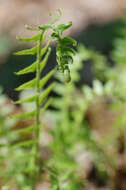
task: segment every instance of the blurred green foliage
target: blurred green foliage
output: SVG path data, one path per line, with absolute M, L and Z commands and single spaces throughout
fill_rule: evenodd
M 113 182 L 113 174 L 118 168 L 118 161 L 120 153 L 118 146 L 120 136 L 126 142 L 125 130 L 126 118 L 125 116 L 126 112 L 126 64 L 126 41 L 125 18 L 114 32 L 118 37 L 113 40 L 113 49 L 109 53 L 110 61 L 108 58 L 99 51 L 90 47 L 88 48 L 83 45 L 79 45 L 77 55 L 74 56 L 73 63 L 70 67 L 72 82 L 67 85 L 63 83 L 64 79 L 61 73 L 56 75 L 56 86 L 54 90 L 55 96 L 52 104 L 52 108 L 42 118 L 48 116 L 48 122 L 46 125 L 43 121 L 43 128 L 42 132 L 47 131 L 52 140 L 46 145 L 47 150 L 49 150 L 50 154 L 47 159 L 42 158 L 40 162 L 41 170 L 40 176 L 42 176 L 41 180 L 44 180 L 45 171 L 47 171 L 51 190 L 79 190 L 88 188 L 90 190 L 88 185 L 90 181 L 87 176 L 85 166 L 88 165 L 88 161 L 90 161 L 90 166 L 95 168 L 96 176 L 93 176 L 96 182 L 102 181 L 106 185 L 110 185 L 109 189 L 115 190 L 117 187 L 113 186 L 116 180 Z M 19 187 L 23 190 L 29 190 L 29 184 L 28 171 L 31 165 L 25 162 L 28 155 L 28 151 L 21 148 L 17 150 L 10 150 L 10 147 L 4 147 L 2 143 L 11 145 L 21 137 L 10 132 L 13 128 L 16 122 L 7 116 L 14 109 L 10 106 L 5 104 L 6 97 L 1 94 L 0 99 L 1 112 L 0 113 L 0 143 L 3 147 L 0 150 L 0 171 L 6 171 L 6 167 L 7 165 L 7 176 L 4 176 L 4 172 L 2 173 L 1 178 L 5 185 L 2 190 L 12 187 L 15 185 Z M 98 135 L 98 129 L 96 129 L 96 133 L 94 133 L 93 127 L 87 117 L 87 113 L 93 104 L 100 101 L 103 98 L 107 110 L 111 113 L 115 114 L 114 119 L 110 126 L 112 130 L 99 140 Z M 81 78 L 80 73 L 88 60 L 91 62 L 94 75 L 91 88 L 86 84 L 84 84 L 78 89 L 78 83 Z M 17 166 L 20 156 L 24 157 L 20 161 L 20 167 Z M 6 163 L 3 162 L 3 157 L 8 157 Z M 116 62 L 111 66 L 110 60 Z M 103 131 L 108 126 L 100 126 L 100 128 L 104 128 Z M 108 117 L 103 115 L 104 119 L 108 120 L 109 114 Z M 7 183 L 8 179 L 11 179 L 9 184 Z M 125 155 L 125 144 L 123 152 Z M 97 115 L 96 121 L 100 118 Z M 95 108 L 97 108 L 98 104 L 95 104 Z M 99 186 L 95 184 L 97 190 Z M 88 153 L 88 159 L 85 158 Z M 120 182 L 120 189 L 122 184 Z M 43 149 L 44 145 L 40 148 Z

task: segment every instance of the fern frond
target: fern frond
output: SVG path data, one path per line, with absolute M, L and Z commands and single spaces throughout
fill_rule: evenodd
M 73 25 L 71 22 L 64 24 L 55 25 L 55 22 L 61 17 L 60 11 L 56 19 L 52 19 L 49 23 L 39 26 L 31 27 L 27 26 L 27 29 L 33 30 L 37 32 L 37 34 L 27 38 L 23 37 L 17 37 L 17 39 L 23 42 L 36 42 L 35 47 L 34 47 L 16 52 L 15 55 L 36 55 L 36 60 L 32 64 L 22 69 L 15 73 L 17 75 L 22 75 L 32 73 L 36 74 L 33 79 L 22 84 L 16 88 L 16 91 L 20 91 L 29 89 L 33 89 L 35 91 L 34 95 L 30 95 L 27 97 L 19 100 L 15 102 L 17 104 L 34 103 L 35 107 L 32 111 L 15 114 L 14 119 L 19 120 L 28 121 L 30 118 L 33 123 L 29 126 L 28 126 L 12 131 L 13 135 L 17 136 L 28 135 L 30 134 L 33 138 L 23 141 L 20 140 L 11 145 L 13 149 L 23 148 L 23 150 L 31 150 L 35 153 L 31 155 L 30 163 L 32 159 L 32 168 L 38 168 L 38 155 L 39 147 L 40 125 L 40 115 L 44 113 L 48 107 L 52 102 L 52 98 L 47 98 L 54 87 L 55 83 L 52 83 L 47 86 L 47 84 L 50 79 L 55 73 L 55 69 L 50 70 L 45 76 L 41 78 L 43 70 L 47 64 L 51 51 L 50 43 L 55 40 L 57 44 L 57 48 L 56 57 L 57 55 L 58 68 L 65 74 L 67 71 L 70 76 L 69 63 L 73 62 L 72 58 L 75 53 L 74 49 L 70 46 L 75 46 L 76 42 L 73 38 L 65 36 L 66 37 L 62 37 L 62 33 Z M 36 190 L 36 185 L 39 173 L 38 169 L 31 169 L 25 167 L 21 169 L 21 172 L 27 172 L 31 182 L 30 186 L 32 190 Z M 44 40 L 45 42 L 47 31 L 49 34 L 49 39 L 47 43 L 43 46 Z M 28 157 L 25 161 L 25 166 L 30 165 Z

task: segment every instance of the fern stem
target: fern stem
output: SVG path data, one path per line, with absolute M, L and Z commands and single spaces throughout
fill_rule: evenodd
M 34 133 L 35 141 L 34 154 L 35 158 L 34 159 L 35 169 L 34 173 L 33 180 L 32 190 L 35 190 L 36 185 L 38 177 L 38 167 L 37 169 L 38 164 L 38 160 L 39 144 L 39 140 L 40 132 L 39 128 L 40 122 L 40 106 L 39 102 L 40 92 L 41 88 L 40 90 L 40 74 L 41 76 L 40 69 L 41 53 L 41 46 L 43 38 L 43 31 L 41 31 L 40 36 L 40 38 L 37 45 L 37 59 L 36 76 L 36 100 L 35 105 L 36 103 L 36 108 L 35 125 Z

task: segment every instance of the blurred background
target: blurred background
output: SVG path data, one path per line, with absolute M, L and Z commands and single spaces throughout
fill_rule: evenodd
M 77 54 L 74 61 L 75 65 L 72 72 L 73 79 L 73 83 L 66 87 L 62 83 L 60 90 L 62 87 L 62 96 L 60 101 L 64 102 L 65 109 L 62 109 L 62 106 L 57 107 L 59 100 L 54 96 L 55 101 L 53 106 L 58 110 L 60 114 L 52 110 L 46 114 L 44 120 L 46 128 L 45 132 L 42 137 L 42 143 L 44 159 L 50 159 L 50 154 L 48 148 L 51 136 L 48 134 L 52 124 L 56 131 L 57 125 L 65 130 L 62 124 L 64 113 L 68 113 L 66 120 L 66 127 L 74 127 L 78 129 L 71 128 L 73 134 L 66 130 L 64 135 L 71 138 L 65 140 L 70 143 L 70 148 L 67 147 L 69 152 L 72 146 L 76 151 L 72 154 L 78 165 L 78 173 L 82 175 L 79 180 L 85 182 L 85 187 L 77 186 L 78 180 L 73 179 L 71 183 L 75 185 L 73 189 L 96 190 L 126 190 L 126 131 L 125 127 L 126 123 L 126 1 L 124 0 L 71 0 L 12 0 L 0 0 L 0 75 L 1 97 L 0 105 L 1 113 L 3 108 L 7 106 L 14 112 L 22 110 L 22 109 L 13 105 L 12 100 L 16 100 L 21 96 L 25 96 L 25 91 L 20 94 L 13 90 L 20 84 L 31 79 L 34 75 L 25 75 L 21 77 L 16 77 L 13 73 L 24 67 L 27 63 L 33 62 L 34 57 L 24 56 L 20 58 L 12 54 L 16 51 L 27 47 L 27 44 L 23 44 L 16 41 L 16 35 L 30 36 L 32 33 L 25 29 L 24 24 L 34 25 L 41 24 L 49 21 L 49 13 L 54 13 L 59 7 L 62 11 L 61 22 L 65 22 L 72 21 L 73 27 L 69 30 L 68 34 L 76 39 L 78 43 Z M 49 61 L 49 65 L 45 72 L 56 64 L 55 52 L 55 48 L 52 44 L 53 51 Z M 47 190 L 49 184 L 45 178 L 38 186 L 38 190 Z M 7 115 L 5 109 L 1 117 L 6 121 Z M 53 133 L 54 142 L 54 146 L 60 141 L 57 139 Z M 52 148 L 53 155 L 57 155 L 57 151 Z M 62 161 L 58 157 L 56 163 L 62 163 Z M 58 93 L 58 87 L 55 93 Z M 6 97 L 3 102 L 3 96 Z M 83 148 L 82 143 L 85 148 Z

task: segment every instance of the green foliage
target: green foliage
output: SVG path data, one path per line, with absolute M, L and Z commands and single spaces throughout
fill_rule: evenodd
M 34 42 L 35 46 L 29 49 L 22 50 L 15 53 L 15 55 L 25 55 L 23 56 L 32 55 L 36 55 L 36 61 L 29 66 L 27 66 L 23 69 L 17 72 L 16 71 L 16 75 L 22 75 L 27 74 L 32 72 L 35 73 L 35 78 L 21 85 L 16 88 L 17 91 L 32 89 L 35 93 L 26 98 L 18 100 L 15 104 L 19 104 L 23 105 L 25 102 L 26 104 L 33 103 L 35 108 L 27 112 L 17 113 L 14 117 L 17 122 L 23 121 L 27 122 L 30 118 L 32 121 L 32 125 L 28 125 L 23 128 L 14 130 L 12 134 L 19 136 L 23 134 L 30 135 L 30 138 L 23 138 L 14 141 L 11 147 L 12 159 L 12 163 L 11 174 L 14 173 L 13 179 L 14 183 L 22 189 L 28 188 L 32 190 L 36 190 L 36 185 L 40 175 L 40 168 L 39 164 L 40 156 L 40 126 L 41 128 L 40 118 L 51 103 L 51 98 L 47 98 L 54 87 L 54 83 L 48 85 L 48 82 L 55 73 L 55 69 L 53 69 L 47 73 L 44 77 L 41 78 L 41 74 L 47 64 L 51 51 L 50 43 L 55 40 L 57 44 L 57 54 L 59 57 L 59 59 L 65 59 L 66 63 L 62 61 L 58 62 L 58 65 L 64 67 L 63 72 L 68 69 L 70 63 L 69 59 L 72 59 L 73 53 L 74 51 L 72 47 L 67 47 L 70 45 L 75 45 L 75 40 L 69 37 L 63 37 L 63 31 L 66 30 L 72 26 L 71 22 L 67 24 L 61 24 L 57 25 L 56 22 L 60 18 L 61 14 L 60 11 L 56 19 L 52 17 L 50 22 L 44 25 L 35 27 L 27 26 L 25 27 L 29 30 L 34 30 L 37 34 L 29 38 L 17 37 L 18 40 L 25 42 Z M 59 43 L 62 48 L 62 52 L 59 50 Z M 49 33 L 49 40 L 47 41 L 46 37 Z M 16 150 L 20 154 L 15 154 Z M 15 163 L 15 167 L 13 167 L 14 161 Z M 67 67 L 62 65 L 67 64 Z M 58 34 L 56 35 L 54 39 L 54 34 Z M 43 46 L 46 42 L 46 44 L 43 48 Z M 60 51 L 60 55 L 58 55 L 59 51 Z
M 124 127 L 126 123 L 125 114 L 126 86 L 125 49 L 125 42 L 124 44 L 125 34 L 115 41 L 115 47 L 112 53 L 112 59 L 117 62 L 114 67 L 109 67 L 107 58 L 99 52 L 87 48 L 80 44 L 76 54 L 73 48 L 77 42 L 72 38 L 67 36 L 63 36 L 63 32 L 73 25 L 71 22 L 64 24 L 55 24 L 60 17 L 60 13 L 56 18 L 51 18 L 50 22 L 44 25 L 35 27 L 27 26 L 27 30 L 34 30 L 37 34 L 29 38 L 18 37 L 18 40 L 25 42 L 34 42 L 35 47 L 17 52 L 16 55 L 36 55 L 36 60 L 32 64 L 17 72 L 16 75 L 22 75 L 32 73 L 36 73 L 35 77 L 16 88 L 17 91 L 28 91 L 28 96 L 19 99 L 15 104 L 21 104 L 23 111 L 14 115 L 16 117 L 8 117 L 10 111 L 7 106 L 3 106 L 4 97 L 0 95 L 0 104 L 1 108 L 0 117 L 0 172 L 0 181 L 2 181 L 2 190 L 18 187 L 23 190 L 35 190 L 38 181 L 41 180 L 41 174 L 47 177 L 50 184 L 50 190 L 79 190 L 88 188 L 88 180 L 85 178 L 86 170 L 85 166 L 89 164 L 95 167 L 96 176 L 94 180 L 101 179 L 105 181 L 109 178 L 110 182 L 113 178 L 113 174 L 118 167 L 117 161 L 118 157 L 118 152 L 117 148 L 119 135 L 125 135 Z M 110 126 L 112 130 L 105 136 L 99 139 L 98 129 L 94 130 L 88 118 L 88 112 L 94 104 L 97 109 L 98 104 L 101 99 L 105 101 L 103 107 L 105 114 L 106 108 L 109 113 L 105 119 L 106 121 L 110 115 L 111 117 L 115 116 L 114 121 Z M 91 61 L 94 77 L 91 88 L 85 84 L 79 89 L 77 85 L 80 79 L 79 71 L 85 66 L 85 61 Z M 56 41 L 56 56 L 58 64 L 58 69 L 60 72 L 56 73 L 54 68 L 41 78 L 41 74 L 47 64 L 51 51 L 50 45 L 52 41 Z M 51 140 L 47 143 L 45 147 L 40 147 L 40 136 L 42 130 L 42 136 L 44 133 L 44 127 L 46 127 L 47 132 Z M 41 117 L 44 121 L 44 114 L 50 104 L 54 107 L 50 112 L 46 112 L 47 116 L 47 123 L 41 122 Z M 48 84 L 48 82 L 54 74 L 57 82 Z M 48 150 L 50 155 L 44 160 L 44 148 Z M 54 99 L 48 97 L 52 90 L 57 94 Z M 17 121 L 20 126 L 20 122 L 24 122 L 24 126 L 15 128 Z M 95 123 L 102 113 L 95 114 Z M 64 81 L 68 82 L 72 79 L 72 83 L 64 84 Z M 103 125 L 99 129 L 108 127 Z M 88 160 L 84 159 L 88 153 Z M 49 34 L 49 40 L 45 39 Z
M 52 189 L 59 189 L 63 190 L 67 189 L 72 190 L 80 189 L 84 188 L 86 184 L 86 180 L 82 179 L 83 172 L 85 172 L 83 166 L 84 162 L 79 162 L 79 157 L 84 156 L 87 149 L 94 153 L 98 160 L 105 162 L 104 157 L 104 153 L 101 147 L 96 143 L 95 139 L 88 128 L 88 124 L 85 119 L 86 114 L 90 101 L 87 99 L 82 90 L 77 89 L 75 83 L 79 81 L 80 78 L 78 70 L 79 72 L 82 68 L 82 65 L 85 55 L 82 50 L 82 46 L 80 46 L 77 54 L 73 57 L 74 64 L 70 67 L 72 79 L 73 82 L 67 85 L 64 85 L 62 77 L 57 73 L 56 77 L 58 81 L 56 84 L 55 93 L 59 96 L 54 99 L 52 104 L 55 109 L 51 111 L 49 115 L 54 121 L 55 125 L 53 129 L 51 130 L 51 134 L 53 138 L 52 144 L 49 144 L 49 148 L 51 148 L 52 155 L 47 163 L 51 168 L 55 168 L 55 176 L 51 175 L 52 183 Z
M 97 178 L 104 179 L 102 180 L 112 179 L 113 176 L 112 171 L 116 171 L 118 155 L 117 154 L 109 152 L 109 148 L 115 151 L 115 147 L 117 148 L 118 139 L 120 134 L 124 133 L 125 119 L 125 98 L 126 91 L 124 90 L 125 84 L 125 70 L 123 66 L 120 73 L 117 66 L 110 68 L 106 59 L 105 56 L 94 50 L 88 49 L 80 44 L 77 54 L 73 57 L 74 64 L 70 66 L 70 69 L 73 83 L 67 84 L 69 85 L 64 85 L 62 77 L 57 73 L 56 77 L 58 82 L 56 84 L 55 92 L 57 95 L 54 99 L 52 104 L 55 109 L 49 113 L 49 118 L 51 117 L 53 121 L 54 125 L 51 131 L 51 134 L 53 138 L 52 143 L 48 145 L 51 150 L 52 154 L 51 158 L 47 162 L 50 167 L 55 169 L 55 174 L 53 177 L 51 174 L 52 184 L 52 189 L 62 189 L 60 190 L 68 189 L 72 190 L 81 189 L 85 187 L 87 183 L 86 179 L 81 178 L 83 174 L 84 170 L 83 165 L 88 164 L 83 160 L 78 162 L 79 157 L 81 157 L 86 154 L 86 152 L 90 153 L 92 161 L 95 166 L 97 172 Z M 109 113 L 116 114 L 116 118 L 111 127 L 111 131 L 106 136 L 102 137 L 101 142 L 97 137 L 97 130 L 95 134 L 91 128 L 92 127 L 86 118 L 88 110 L 90 106 L 100 99 L 104 99 L 104 101 L 110 100 L 109 106 L 105 109 L 107 109 Z M 91 60 L 95 77 L 93 81 L 92 88 L 84 84 L 81 89 L 77 88 L 76 84 L 80 79 L 79 72 L 82 68 L 84 61 L 88 61 L 86 60 Z M 118 114 L 123 107 L 124 114 Z M 117 107 L 118 111 L 112 108 Z M 97 110 L 97 103 L 96 105 L 96 112 Z M 106 127 L 105 125 L 100 127 Z
M 113 47 L 114 47 L 112 51 L 112 57 L 116 64 L 124 64 L 125 66 L 126 57 L 125 50 L 126 52 L 126 47 L 125 43 L 126 39 L 126 18 L 125 16 L 122 20 L 122 22 L 123 26 L 117 30 L 117 33 L 119 37 L 115 39 L 113 43 Z

